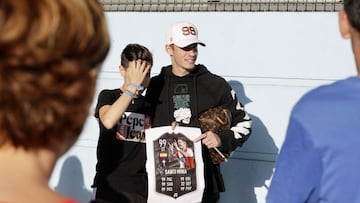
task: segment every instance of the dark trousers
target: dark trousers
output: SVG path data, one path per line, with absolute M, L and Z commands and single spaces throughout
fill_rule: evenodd
M 104 189 L 100 188 L 97 188 L 96 191 L 95 196 L 95 200 L 92 201 L 92 203 L 147 203 L 147 197 L 145 197 L 142 195 L 136 193 L 126 192 L 122 192 L 116 191 L 116 192 L 108 188 Z
M 203 203 L 219 203 L 220 197 L 219 193 L 210 193 L 205 191 L 203 195 L 202 202 Z

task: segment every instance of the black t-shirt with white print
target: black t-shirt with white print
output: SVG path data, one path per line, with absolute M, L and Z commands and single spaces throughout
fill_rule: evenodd
M 133 192 L 147 196 L 147 173 L 145 167 L 146 162 L 145 129 L 150 128 L 151 124 L 151 119 L 148 112 L 149 106 L 145 101 L 143 97 L 135 98 L 133 100 L 122 117 L 112 129 L 106 129 L 101 122 L 99 118 L 99 109 L 105 105 L 111 105 L 119 98 L 122 93 L 120 89 L 116 89 L 112 90 L 105 90 L 101 91 L 98 97 L 98 102 L 96 107 L 95 116 L 99 120 L 100 134 L 97 149 L 97 157 L 98 161 L 96 167 L 96 174 L 93 186 L 98 188 L 102 187 L 109 188 L 114 191 L 124 192 Z M 124 136 L 127 140 L 118 140 L 115 133 L 117 132 Z

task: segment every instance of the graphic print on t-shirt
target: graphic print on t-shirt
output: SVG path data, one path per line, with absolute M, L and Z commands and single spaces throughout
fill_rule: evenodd
M 173 101 L 174 107 L 174 117 L 177 122 L 181 122 L 185 124 L 189 124 L 190 122 L 191 115 L 190 104 L 190 96 L 188 86 L 188 84 L 175 84 L 174 87 Z
M 117 126 L 117 131 L 121 136 L 125 137 L 126 141 L 138 142 L 145 143 L 145 129 L 147 129 L 151 127 L 151 121 L 150 116 L 138 113 L 130 112 L 125 112 L 122 117 L 118 122 Z
M 161 136 L 157 139 L 153 141 L 154 151 L 154 158 L 156 170 L 155 169 L 156 187 L 156 192 L 164 194 L 172 197 L 175 199 L 183 195 L 196 190 L 197 185 L 196 178 L 196 168 L 194 154 L 194 145 L 193 141 L 189 139 L 183 134 L 166 133 Z

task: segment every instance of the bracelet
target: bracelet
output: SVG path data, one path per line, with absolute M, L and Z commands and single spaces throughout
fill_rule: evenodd
M 138 91 L 144 90 L 144 87 L 140 85 L 137 85 L 133 83 L 130 83 L 127 85 L 133 87 Z
M 132 98 L 134 97 L 134 93 L 133 93 L 128 90 L 126 90 L 123 92 Z

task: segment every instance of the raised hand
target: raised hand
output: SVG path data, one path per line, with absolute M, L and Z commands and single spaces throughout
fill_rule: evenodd
M 133 83 L 131 84 L 140 85 L 143 83 L 145 77 L 146 77 L 150 70 L 151 64 L 143 60 L 135 60 L 137 61 L 132 61 L 129 63 L 129 67 L 126 69 L 125 78 L 126 79 L 128 84 Z

